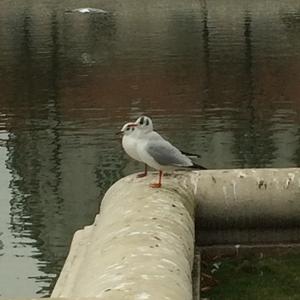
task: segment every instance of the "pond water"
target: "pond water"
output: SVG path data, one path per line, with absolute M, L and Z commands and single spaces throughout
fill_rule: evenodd
M 0 297 L 28 297 L 49 295 L 66 257 L 73 232 L 92 222 L 98 210 L 101 198 L 110 185 L 123 176 L 139 170 L 141 166 L 130 160 L 123 152 L 115 133 L 127 120 L 134 120 L 143 113 L 152 116 L 156 129 L 185 151 L 196 152 L 202 155 L 201 163 L 209 168 L 258 167 L 291 167 L 300 165 L 300 0 L 270 1 L 210 0 L 206 2 L 189 0 L 89 1 L 88 6 L 105 10 L 107 12 L 84 14 L 69 11 L 87 6 L 86 1 L 28 0 L 5 1 L 0 2 L 0 214 Z

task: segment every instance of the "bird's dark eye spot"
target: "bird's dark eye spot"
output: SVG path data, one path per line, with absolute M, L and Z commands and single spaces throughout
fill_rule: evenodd
M 140 125 L 143 125 L 144 121 L 144 117 L 141 117 L 140 122 L 139 121 Z
M 134 131 L 136 129 L 133 127 L 131 127 L 131 131 Z
M 127 127 L 126 129 L 127 131 L 130 130 L 130 127 Z
M 147 118 L 145 124 L 146 122 L 146 126 L 149 126 L 149 120 Z

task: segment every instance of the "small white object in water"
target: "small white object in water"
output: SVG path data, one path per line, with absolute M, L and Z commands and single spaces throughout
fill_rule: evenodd
M 143 292 L 141 293 L 136 295 L 135 299 L 140 300 L 144 300 L 149 299 L 151 295 L 145 292 Z
M 73 9 L 72 12 L 87 13 L 101 13 L 105 14 L 108 13 L 108 12 L 102 9 L 92 8 L 80 8 L 76 9 Z

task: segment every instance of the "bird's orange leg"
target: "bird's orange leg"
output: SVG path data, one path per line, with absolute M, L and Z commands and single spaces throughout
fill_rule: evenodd
M 147 176 L 147 166 L 145 163 L 145 168 L 144 173 L 141 173 L 137 175 L 137 178 L 141 178 Z
M 161 180 L 163 172 L 161 171 L 159 171 L 159 182 L 157 183 L 150 184 L 150 187 L 155 188 L 160 188 L 161 186 Z

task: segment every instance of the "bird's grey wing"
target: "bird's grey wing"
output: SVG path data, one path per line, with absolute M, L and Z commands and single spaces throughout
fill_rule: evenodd
M 171 146 L 175 148 L 175 147 L 171 144 L 159 134 L 156 132 L 154 130 L 151 134 L 151 136 L 153 140 L 166 142 L 171 145 Z M 182 154 L 189 157 L 190 158 L 201 158 L 201 155 L 200 155 L 196 153 L 191 153 L 183 151 L 180 149 L 178 149 L 181 153 Z
M 192 165 L 193 164 L 189 158 L 184 155 L 176 148 L 168 142 L 163 140 L 159 140 L 161 141 L 153 141 L 148 143 L 146 147 L 146 151 L 152 156 L 155 161 L 161 165 L 170 166 L 176 166 L 187 167 Z

